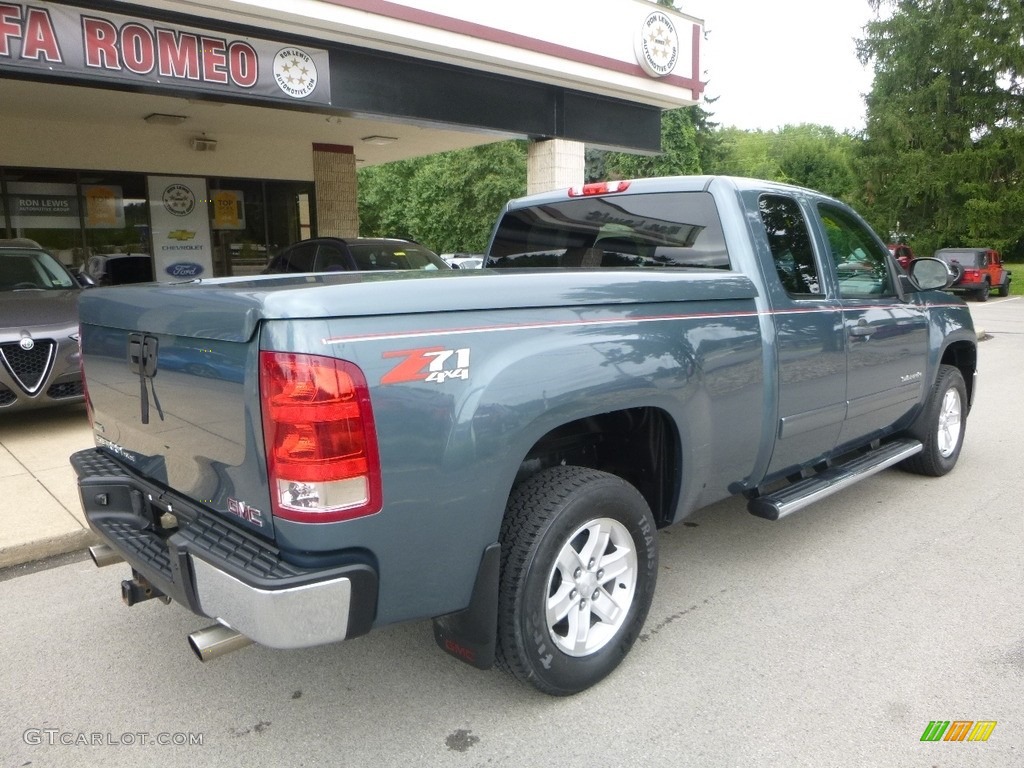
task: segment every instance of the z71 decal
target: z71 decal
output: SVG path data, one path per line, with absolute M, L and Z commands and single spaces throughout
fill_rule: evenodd
M 451 379 L 469 380 L 470 348 L 448 349 L 440 347 L 429 347 L 416 349 L 384 352 L 382 358 L 402 358 L 401 362 L 396 365 L 381 378 L 381 385 L 421 381 L 441 383 Z

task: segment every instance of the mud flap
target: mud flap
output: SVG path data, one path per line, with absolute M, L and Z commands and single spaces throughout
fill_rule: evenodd
M 500 564 L 501 551 L 499 543 L 493 543 L 486 548 L 481 560 L 469 605 L 463 610 L 433 618 L 434 639 L 442 650 L 470 665 L 480 669 L 490 669 L 495 662 Z

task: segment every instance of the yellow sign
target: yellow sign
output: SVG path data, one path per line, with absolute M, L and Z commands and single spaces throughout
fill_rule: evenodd
M 86 216 L 86 228 L 99 228 L 123 226 L 123 215 L 120 204 L 120 190 L 108 186 L 90 185 L 83 188 L 85 200 Z
M 244 192 L 236 190 L 217 190 L 212 193 L 213 213 L 213 229 L 241 230 L 245 229 L 244 200 Z

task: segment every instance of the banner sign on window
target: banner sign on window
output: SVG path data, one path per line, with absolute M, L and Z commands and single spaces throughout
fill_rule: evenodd
M 121 187 L 112 185 L 83 185 L 82 192 L 85 205 L 85 225 L 87 229 L 115 229 L 124 228 L 125 224 L 123 199 Z
M 102 11 L 79 9 L 48 2 L 35 2 L 31 4 L 0 3 L 0 70 L 18 70 L 39 76 L 62 78 L 74 77 L 175 91 L 200 91 L 260 100 L 330 103 L 329 56 L 326 50 L 234 35 Z
M 213 230 L 244 230 L 246 226 L 244 210 L 244 192 L 236 190 L 216 190 L 212 193 L 213 217 Z
M 29 229 L 59 229 L 80 227 L 80 202 L 74 184 L 34 182 L 9 182 L 8 187 L 8 201 L 13 227 Z M 87 229 L 116 229 L 125 227 L 123 197 L 121 187 L 114 185 L 83 185 L 82 190 L 85 206 L 85 225 Z
M 155 275 L 158 281 L 168 282 L 213 276 L 213 266 L 206 180 L 202 178 L 151 176 L 147 178 L 150 204 Z

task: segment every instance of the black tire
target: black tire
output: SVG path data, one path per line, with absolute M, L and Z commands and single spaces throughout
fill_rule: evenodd
M 1009 296 L 1010 290 L 1010 279 L 1008 276 L 1000 285 L 997 290 L 997 297 L 1005 297 Z
M 991 289 L 991 285 L 987 281 L 983 283 L 983 287 L 979 289 L 976 293 L 976 299 L 980 302 L 984 302 L 988 300 L 990 293 Z
M 963 267 L 957 262 L 952 262 L 949 266 L 953 276 L 953 280 L 952 285 L 955 285 L 959 283 L 963 277 L 964 271 Z
M 502 528 L 502 562 L 499 598 L 497 666 L 548 694 L 559 696 L 575 694 L 597 683 L 614 670 L 630 650 L 644 624 L 654 592 L 657 574 L 657 546 L 655 524 L 649 508 L 641 494 L 631 485 L 615 475 L 583 467 L 559 466 L 538 472 L 518 485 L 511 494 Z M 600 547 L 601 551 L 588 552 L 589 546 Z M 612 576 L 604 568 L 617 570 Z
M 927 402 L 908 434 L 922 442 L 924 447 L 921 452 L 905 460 L 900 466 L 906 470 L 918 474 L 935 477 L 943 476 L 954 468 L 961 450 L 966 427 L 967 405 L 966 387 L 959 369 L 949 365 L 941 365 L 937 378 Z

